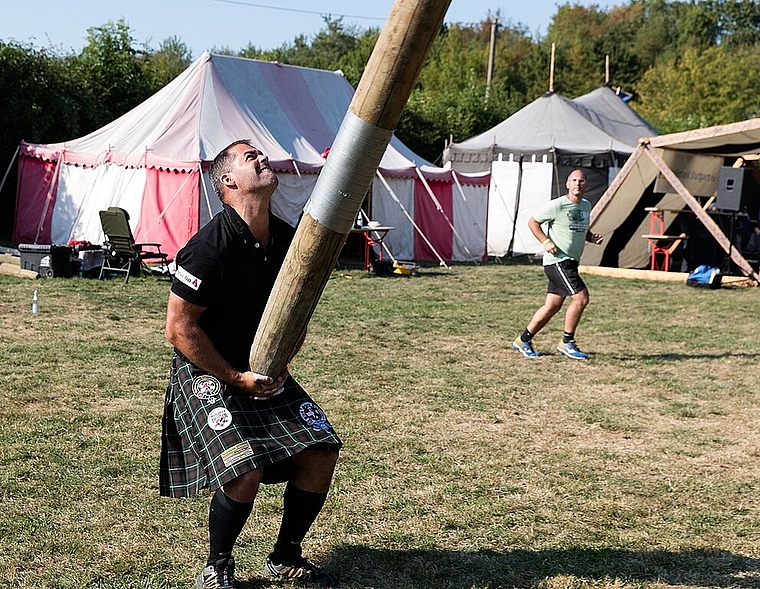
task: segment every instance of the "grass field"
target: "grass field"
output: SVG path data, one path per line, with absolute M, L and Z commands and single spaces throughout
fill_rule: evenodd
M 760 587 L 760 436 L 758 429 L 760 370 L 760 290 L 755 288 L 691 289 L 680 283 L 660 283 L 587 276 L 592 299 L 578 333 L 579 345 L 593 357 L 584 363 L 552 353 L 562 329 L 558 317 L 534 340 L 543 357 L 528 361 L 509 347 L 543 297 L 544 277 L 538 264 L 486 264 L 423 269 L 420 276 L 380 278 L 357 271 L 335 272 L 317 308 L 306 343 L 291 371 L 324 407 L 345 444 L 328 502 L 305 544 L 305 552 L 339 577 L 343 588 L 417 589 L 522 587 L 563 588 Z M 0 275 L 0 588 L 189 588 L 206 558 L 208 493 L 184 501 L 159 498 L 157 484 L 161 410 L 171 350 L 162 337 L 168 282 L 154 278 L 122 280 L 49 279 L 33 282 Z M 263 488 L 237 550 L 238 571 L 249 589 L 271 587 L 258 574 L 278 528 L 281 486 Z M 40 290 L 40 314 L 29 313 L 33 288 Z

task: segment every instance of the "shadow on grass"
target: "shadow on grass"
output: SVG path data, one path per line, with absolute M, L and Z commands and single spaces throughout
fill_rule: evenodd
M 640 361 L 661 363 L 668 362 L 680 362 L 686 360 L 698 360 L 702 359 L 706 360 L 733 359 L 747 359 L 752 360 L 760 358 L 760 353 L 732 353 L 727 352 L 716 354 L 695 354 L 673 353 L 653 354 L 635 355 L 631 354 L 621 355 L 613 355 L 608 356 L 618 361 Z M 596 356 L 604 356 L 604 354 L 593 354 Z
M 461 589 L 473 587 L 503 588 L 507 587 L 528 588 L 539 586 L 544 580 L 559 576 L 569 576 L 594 583 L 614 580 L 635 585 L 644 583 L 715 587 L 760 588 L 760 560 L 722 550 L 689 550 L 674 552 L 662 550 L 636 551 L 609 549 L 579 549 L 535 551 L 517 550 L 502 553 L 489 550 L 466 552 L 438 550 L 389 550 L 356 546 L 345 546 L 332 552 L 324 564 L 327 570 L 340 571 L 341 587 L 406 588 L 420 588 L 427 587 Z M 243 589 L 254 589 L 265 586 L 266 582 L 251 579 Z

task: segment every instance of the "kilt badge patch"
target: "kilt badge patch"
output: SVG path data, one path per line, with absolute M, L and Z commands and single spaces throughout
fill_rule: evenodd
M 232 413 L 224 407 L 218 407 L 210 411 L 207 418 L 207 423 L 210 428 L 215 431 L 220 431 L 225 429 L 232 424 Z
M 223 451 L 221 455 L 225 467 L 229 467 L 240 462 L 245 459 L 254 455 L 254 453 L 249 441 L 246 440 L 237 444 L 234 446 Z
M 213 404 L 221 399 L 221 395 L 223 387 L 220 381 L 215 377 L 211 375 L 201 375 L 195 377 L 192 382 L 192 391 L 195 396 L 201 400 L 205 401 L 209 404 Z
M 321 431 L 332 432 L 333 430 L 324 413 L 319 406 L 312 402 L 307 401 L 301 404 L 299 411 L 301 418 L 311 427 L 316 430 Z

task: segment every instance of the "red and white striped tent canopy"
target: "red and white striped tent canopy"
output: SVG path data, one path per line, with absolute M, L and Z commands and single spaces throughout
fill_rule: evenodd
M 72 240 L 100 243 L 103 239 L 98 212 L 113 205 L 127 209 L 137 242 L 159 242 L 171 257 L 221 207 L 207 177 L 207 169 L 216 154 L 236 139 L 247 138 L 268 155 L 281 180 L 272 202 L 273 211 L 295 225 L 321 171 L 325 155 L 339 129 L 355 91 L 340 73 L 205 53 L 182 74 L 150 98 L 116 120 L 86 136 L 57 144 L 21 144 L 14 237 L 16 243 L 65 244 Z M 372 192 L 372 215 L 383 224 L 396 227 L 384 241 L 397 259 L 437 260 L 476 260 L 485 256 L 488 174 L 460 174 L 431 165 L 394 137 L 383 157 Z

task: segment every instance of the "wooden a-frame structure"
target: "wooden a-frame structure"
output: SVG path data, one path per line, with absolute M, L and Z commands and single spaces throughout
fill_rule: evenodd
M 760 152 L 760 118 L 754 118 L 746 121 L 641 139 L 634 151 L 591 211 L 591 228 L 605 236 L 605 247 L 614 233 L 640 204 L 641 194 L 655 182 L 661 187 L 654 192 L 662 193 L 656 207 L 668 210 L 670 223 L 679 210 L 690 209 L 743 274 L 759 285 L 760 277 L 713 219 L 693 193 L 703 196 L 715 195 L 720 167 L 725 163 L 725 158 L 734 158 L 740 166 L 744 160 L 757 159 Z M 649 255 L 647 242 L 640 237 L 647 232 L 648 219 L 642 217 L 641 225 L 620 251 L 618 260 L 620 268 L 635 268 L 644 266 Z M 590 266 L 599 265 L 604 253 L 604 248 L 585 248 L 581 263 Z

